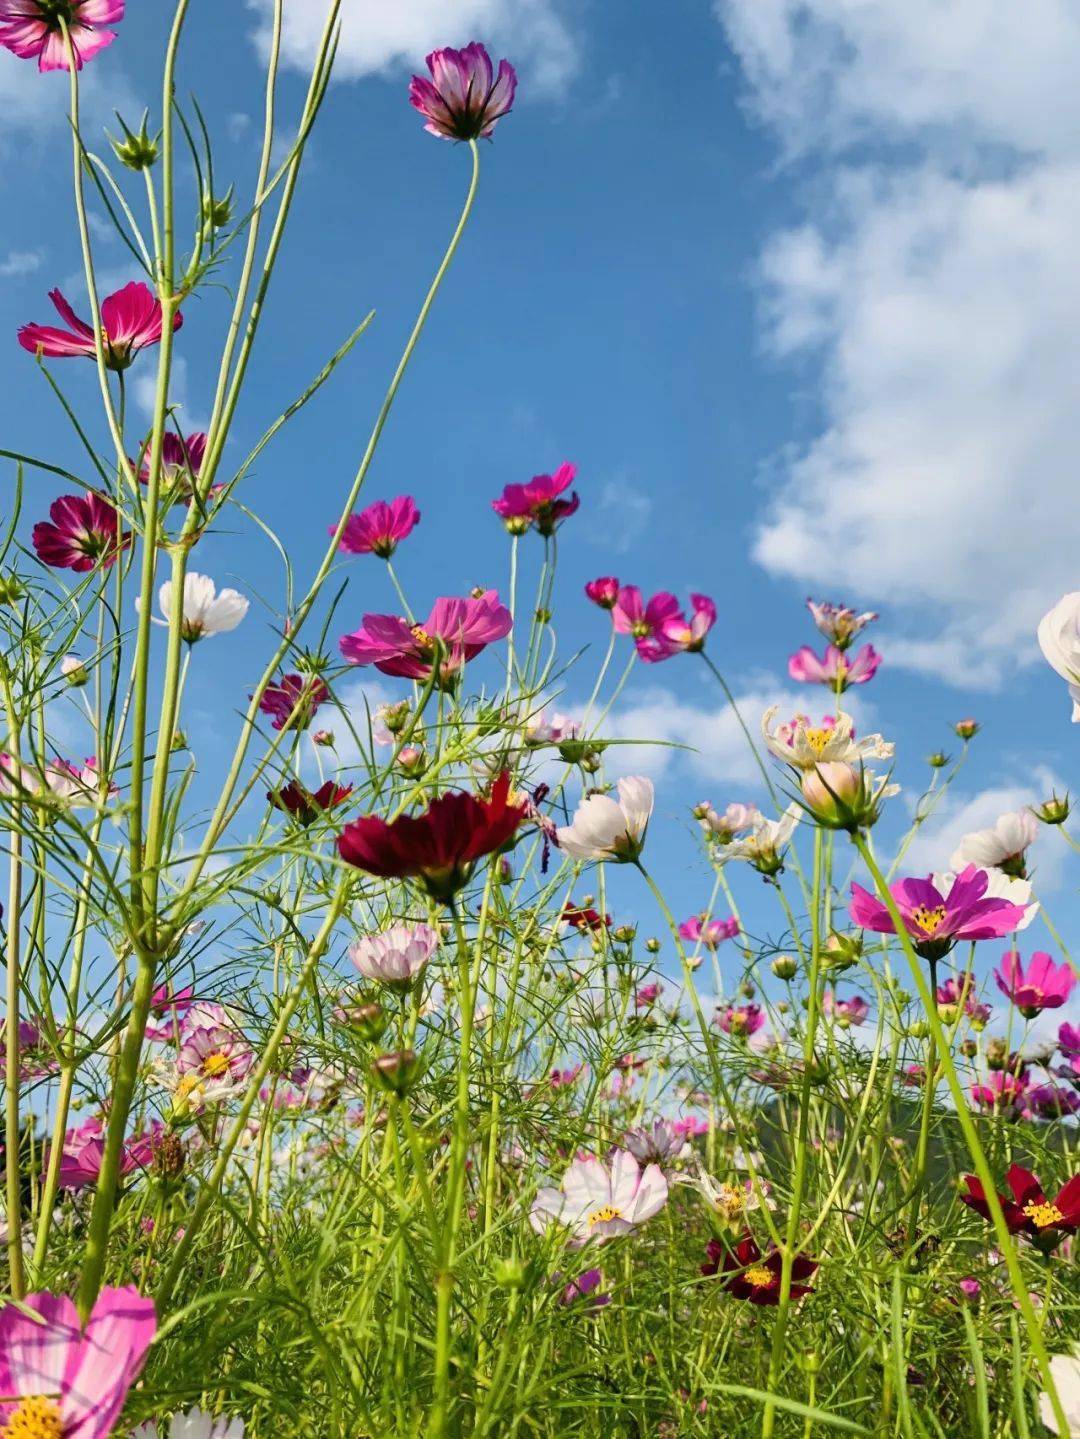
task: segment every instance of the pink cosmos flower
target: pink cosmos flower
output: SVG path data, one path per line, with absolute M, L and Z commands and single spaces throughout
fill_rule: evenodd
M 117 33 L 106 27 L 117 24 L 124 18 L 125 0 L 54 0 L 0 0 L 0 45 L 21 59 L 38 59 L 39 71 L 70 70 L 69 56 L 60 23 L 61 15 L 68 26 L 76 69 L 81 70 L 83 64 L 112 43 Z
M 551 475 L 536 475 L 526 484 L 508 484 L 499 498 L 491 502 L 494 510 L 502 519 L 511 533 L 524 533 L 531 525 L 541 536 L 548 537 L 553 534 L 561 522 L 576 512 L 580 503 L 579 497 L 575 491 L 566 499 L 559 498 L 573 482 L 576 475 L 576 466 L 565 462 Z
M 824 1012 L 835 1019 L 841 1028 L 863 1025 L 869 1012 L 869 1004 L 860 996 L 853 996 L 842 1000 L 829 991 L 825 991 L 822 1003 Z
M 197 1091 L 200 1097 L 208 1101 L 228 1097 L 240 1087 L 255 1061 L 254 1054 L 244 1037 L 231 1024 L 215 1022 L 204 1023 L 201 1018 L 195 1023 L 186 1024 L 175 1066 L 187 1095 Z
M 106 367 L 116 371 L 126 370 L 141 349 L 161 342 L 163 319 L 161 304 L 151 290 L 142 282 L 132 282 L 103 300 L 100 307 Z M 22 326 L 18 332 L 18 343 L 32 354 L 41 353 L 49 358 L 82 357 L 93 359 L 96 354 L 94 333 L 91 326 L 77 316 L 61 292 L 57 288 L 48 294 L 61 317 L 70 326 L 69 330 L 32 323 Z M 172 328 L 177 331 L 183 323 L 181 312 L 176 312 Z
M 651 653 L 662 646 L 661 638 L 664 625 L 669 621 L 682 619 L 677 599 L 670 592 L 659 592 L 646 603 L 638 586 L 629 585 L 621 588 L 611 613 L 615 632 L 632 635 L 639 655 L 644 659 L 651 660 L 668 657 L 662 654 Z
M 987 897 L 988 875 L 971 864 L 955 877 L 944 895 L 936 886 L 933 877 L 904 879 L 889 887 L 915 951 L 925 958 L 939 958 L 949 951 L 957 941 L 1000 938 L 1015 930 L 1025 918 L 1026 908 L 1009 900 Z M 851 921 L 862 928 L 881 933 L 895 933 L 893 922 L 885 905 L 860 885 L 852 883 Z
M 936 990 L 936 999 L 941 1017 L 947 1022 L 954 1022 L 960 1006 L 971 1021 L 974 1028 L 981 1029 L 989 1019 L 992 1011 L 990 1006 L 975 999 L 975 982 L 973 974 L 968 973 L 955 977 L 950 977 Z
M 18 1052 L 18 1076 L 21 1081 L 43 1077 L 56 1072 L 59 1066 L 55 1056 L 46 1048 L 41 1031 L 35 1023 L 19 1020 L 17 1028 Z M 0 1049 L 6 1049 L 6 1020 L 0 1018 Z
M 290 673 L 285 675 L 276 683 L 268 685 L 259 703 L 260 711 L 274 717 L 272 727 L 279 731 L 286 728 L 307 729 L 317 710 L 329 697 L 328 687 L 317 677 Z
M 803 646 L 790 657 L 788 667 L 790 677 L 798 682 L 822 684 L 835 692 L 842 692 L 852 685 L 863 684 L 872 679 L 880 664 L 881 657 L 871 644 L 866 644 L 849 660 L 843 650 L 830 643 L 821 660 L 809 646 Z
M 381 673 L 424 681 L 437 669 L 439 687 L 446 688 L 455 682 L 464 664 L 480 653 L 489 644 L 508 635 L 513 623 L 509 610 L 499 602 L 497 591 L 487 590 L 478 598 L 438 598 L 423 625 L 410 625 L 406 619 L 391 615 L 365 614 L 360 629 L 339 639 L 339 646 L 346 661 L 359 665 L 373 664 Z
M 80 573 L 89 572 L 99 563 L 105 568 L 111 567 L 124 549 L 131 544 L 131 533 L 122 530 L 120 517 L 109 501 L 88 490 L 84 495 L 68 495 L 57 498 L 50 507 L 50 520 L 38 522 L 32 529 L 32 541 L 39 560 L 53 568 L 69 568 Z
M 1080 1057 L 1080 1029 L 1068 1022 L 1064 1022 L 1058 1028 L 1058 1045 L 1062 1053 L 1068 1057 Z
M 592 1241 L 601 1243 L 613 1237 L 629 1234 L 663 1208 L 668 1198 L 668 1183 L 659 1167 L 650 1163 L 642 1170 L 633 1154 L 627 1150 L 615 1149 L 608 1164 L 594 1158 L 575 1160 L 564 1174 L 560 1189 L 542 1188 L 537 1192 L 530 1214 L 530 1221 L 535 1231 L 542 1234 L 556 1224 L 567 1229 L 567 1243 L 574 1249 Z
M 343 531 L 339 547 L 342 552 L 350 554 L 362 554 L 373 553 L 386 560 L 393 554 L 399 543 L 411 533 L 422 517 L 412 496 L 400 496 L 390 501 L 377 501 L 360 512 L 349 516 Z M 336 532 L 336 526 L 329 526 L 328 533 L 332 535 Z
M 641 1164 L 653 1163 L 661 1165 L 679 1157 L 686 1148 L 686 1138 L 672 1121 L 658 1119 L 651 1125 L 638 1127 L 628 1130 L 625 1136 L 625 1146 Z
M 1067 1000 L 1075 983 L 1075 976 L 1071 966 L 1066 962 L 1057 966 L 1048 953 L 1037 951 L 1032 954 L 1025 971 L 1019 952 L 1011 950 L 1005 953 L 994 976 L 998 989 L 1012 1000 L 1025 1018 L 1033 1018 L 1044 1010 L 1061 1007 Z
M 740 931 L 738 921 L 733 917 L 724 920 L 718 919 L 709 919 L 706 914 L 693 916 L 679 925 L 679 934 L 681 938 L 695 944 L 700 944 L 710 950 L 716 950 L 723 941 L 737 937 Z
M 1074 1089 L 1066 1089 L 1052 1083 L 1044 1083 L 1030 1087 L 1024 1094 L 1022 1104 L 1022 1118 L 1051 1121 L 1075 1114 L 1080 1110 L 1080 1096 Z
M 82 1125 L 67 1131 L 63 1143 L 59 1174 L 60 1188 L 74 1191 L 97 1183 L 104 1155 L 105 1133 L 101 1118 L 93 1117 Z M 126 1140 L 123 1146 L 120 1172 L 123 1177 L 138 1169 L 145 1169 L 151 1161 L 155 1144 L 165 1129 L 161 1122 L 154 1122 L 149 1129 Z
M 440 943 L 439 933 L 428 925 L 422 923 L 414 925 L 402 924 L 383 932 L 367 936 L 348 947 L 349 959 L 366 979 L 408 988 L 421 973 Z
M 676 1132 L 687 1139 L 703 1136 L 709 1132 L 709 1125 L 707 1121 L 694 1115 L 688 1115 L 674 1122 L 673 1126 Z
M 155 1305 L 132 1287 L 102 1289 L 84 1330 L 74 1304 L 67 1297 L 38 1292 L 27 1295 L 19 1307 L 8 1302 L 0 1313 L 0 1410 L 0 1425 L 7 1436 L 53 1436 L 57 1439 L 108 1439 L 116 1424 L 128 1392 L 140 1370 L 156 1328 Z
M 184 438 L 170 431 L 163 436 L 161 463 L 161 483 L 164 489 L 176 491 L 175 499 L 190 505 L 196 481 L 199 477 L 206 452 L 207 436 L 204 432 L 193 432 Z M 149 449 L 143 451 L 139 474 L 140 483 L 148 484 L 151 472 Z M 209 496 L 214 496 L 224 489 L 223 485 L 211 486 Z
M 986 1083 L 975 1083 L 971 1088 L 972 1098 L 976 1106 L 1013 1118 L 1019 1118 L 1028 1086 L 1027 1076 L 1023 1071 L 1018 1074 L 1008 1071 L 995 1071 L 988 1074 Z
M 863 628 L 879 618 L 876 612 L 858 613 L 850 607 L 808 599 L 806 603 L 816 626 L 821 634 L 833 645 L 842 650 L 847 650 Z
M 637 640 L 637 647 L 640 657 L 647 662 L 653 663 L 661 661 L 680 653 L 697 653 L 704 649 L 705 640 L 717 617 L 716 605 L 712 599 L 702 594 L 691 594 L 692 615 L 688 620 L 680 610 L 662 622 L 657 633 Z
M 613 609 L 618 600 L 620 588 L 618 579 L 613 576 L 603 576 L 587 583 L 584 587 L 585 594 L 592 602 L 602 609 L 609 610 Z
M 171 985 L 167 984 L 156 987 L 151 998 L 150 1016 L 151 1022 L 146 1025 L 145 1038 L 152 1041 L 170 1041 L 177 1038 L 182 1021 L 195 1003 L 194 990 L 191 985 L 174 992 Z
M 611 1303 L 611 1294 L 604 1292 L 597 1292 L 603 1282 L 602 1271 L 597 1268 L 591 1268 L 565 1284 L 558 1302 L 565 1307 L 575 1306 L 590 1311 L 601 1309 Z M 553 1282 L 561 1282 L 561 1276 L 553 1276 Z
M 459 50 L 446 48 L 433 51 L 425 59 L 431 78 L 414 75 L 410 81 L 409 102 L 426 118 L 425 131 L 454 141 L 490 137 L 498 120 L 511 111 L 517 80 L 515 69 L 506 59 L 500 60 L 496 77 L 486 48 L 477 41 Z
M 755 1004 L 725 1006 L 715 1020 L 723 1032 L 737 1038 L 748 1038 L 759 1031 L 765 1023 L 765 1015 L 761 1007 Z
M 658 981 L 638 987 L 635 996 L 635 1008 L 651 1008 L 657 1001 L 662 991 L 662 986 Z

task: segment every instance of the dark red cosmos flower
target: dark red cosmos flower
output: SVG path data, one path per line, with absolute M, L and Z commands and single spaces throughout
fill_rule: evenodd
M 267 792 L 267 800 L 271 805 L 288 813 L 305 827 L 311 824 L 322 814 L 331 810 L 346 799 L 352 793 L 352 785 L 340 786 L 329 780 L 314 792 L 309 791 L 301 782 L 294 780 L 278 790 Z
M 709 1276 L 719 1274 L 722 1286 L 737 1297 L 759 1306 L 776 1305 L 779 1301 L 781 1284 L 782 1256 L 776 1249 L 763 1256 L 752 1236 L 746 1235 L 732 1252 L 717 1240 L 710 1240 L 707 1246 L 707 1261 L 700 1266 L 701 1274 Z M 811 1286 L 800 1282 L 812 1278 L 819 1264 L 799 1253 L 793 1260 L 790 1293 L 793 1300 L 811 1292 Z
M 39 560 L 53 568 L 69 568 L 79 573 L 88 572 L 100 563 L 103 568 L 111 567 L 131 542 L 131 533 L 123 530 L 120 516 L 108 501 L 91 490 L 84 494 L 59 496 L 50 507 L 50 520 L 39 522 L 33 526 L 32 541 Z
M 501 848 L 514 834 L 526 813 L 527 803 L 510 804 L 510 775 L 504 770 L 496 779 L 487 799 L 462 791 L 450 791 L 432 800 L 425 813 L 415 816 L 402 816 L 390 822 L 370 814 L 346 826 L 336 844 L 344 862 L 383 878 L 417 879 L 434 899 L 449 900 L 468 881 L 477 860 Z
M 610 928 L 613 922 L 610 914 L 601 915 L 598 911 L 592 908 L 584 908 L 574 905 L 568 901 L 564 907 L 561 917 L 562 922 L 580 931 L 590 930 L 594 931 L 604 928 Z
M 1025 1233 L 1041 1248 L 1053 1248 L 1067 1234 L 1076 1232 L 1080 1225 L 1080 1174 L 1073 1176 L 1063 1187 L 1053 1200 L 1048 1199 L 1035 1175 L 1021 1166 L 1012 1164 L 1005 1177 L 1013 1198 L 997 1195 L 1010 1233 Z M 968 1191 L 960 1196 L 962 1201 L 989 1221 L 990 1212 L 984 1187 L 977 1177 L 971 1174 L 963 1176 Z

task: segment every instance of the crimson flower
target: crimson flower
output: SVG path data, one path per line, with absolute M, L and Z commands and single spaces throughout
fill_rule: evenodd
M 775 1305 L 779 1302 L 781 1285 L 782 1255 L 774 1249 L 763 1255 L 754 1239 L 747 1234 L 733 1250 L 727 1249 L 718 1239 L 709 1240 L 706 1249 L 707 1259 L 700 1267 L 700 1272 L 705 1276 L 719 1275 L 722 1286 L 737 1297 L 759 1306 Z M 819 1264 L 802 1254 L 796 1254 L 792 1263 L 791 1298 L 797 1299 L 812 1291 L 811 1286 L 802 1282 L 815 1274 Z
M 379 500 L 356 514 L 350 515 L 345 525 L 339 545 L 340 551 L 350 554 L 373 553 L 386 560 L 392 555 L 399 543 L 411 533 L 421 518 L 420 512 L 412 496 L 400 496 L 389 502 Z M 330 526 L 327 533 L 333 535 L 338 527 Z
M 504 771 L 496 779 L 487 799 L 462 791 L 449 791 L 432 800 L 423 815 L 401 817 L 389 822 L 375 815 L 365 816 L 346 826 L 337 840 L 338 853 L 346 863 L 380 877 L 418 880 L 434 899 L 449 900 L 469 880 L 477 860 L 501 848 L 514 834 L 526 814 L 527 804 L 510 802 L 510 775 Z
M 278 790 L 268 792 L 266 798 L 271 805 L 288 813 L 302 825 L 306 827 L 344 801 L 352 793 L 352 785 L 341 786 L 329 780 L 312 793 L 300 781 L 294 780 Z
M 277 682 L 267 686 L 259 703 L 261 712 L 274 716 L 272 728 L 279 731 L 286 728 L 305 729 L 310 725 L 316 711 L 329 696 L 328 688 L 319 677 L 288 673 Z
M 561 522 L 577 511 L 580 501 L 576 491 L 566 499 L 559 498 L 571 485 L 576 475 L 576 466 L 565 462 L 551 475 L 536 475 L 527 484 L 508 484 L 504 489 L 502 496 L 492 502 L 492 507 L 512 534 L 523 534 L 531 525 L 544 537 L 552 536 Z
M 610 928 L 612 924 L 612 916 L 608 914 L 601 915 L 595 908 L 575 906 L 572 902 L 568 901 L 565 905 L 560 917 L 562 922 L 582 932 L 599 930 L 603 928 Z
M 1080 1226 L 1080 1173 L 1066 1183 L 1053 1200 L 1049 1200 L 1035 1174 L 1014 1163 L 1006 1173 L 1006 1181 L 1012 1197 L 997 1195 L 1010 1233 L 1022 1233 L 1033 1239 L 1041 1248 L 1052 1248 L 1067 1234 L 1075 1233 Z M 963 1177 L 968 1190 L 960 1196 L 961 1200 L 985 1219 L 991 1219 L 984 1186 L 977 1177 L 969 1174 Z
M 117 24 L 124 18 L 125 0 L 0 0 L 0 45 L 21 59 L 37 59 L 40 72 L 70 69 L 68 52 L 61 26 L 62 19 L 69 31 L 76 69 L 80 71 L 84 63 L 112 43 L 117 33 L 106 27 Z
M 161 482 L 164 489 L 177 488 L 177 499 L 190 500 L 205 457 L 207 435 L 202 432 L 195 432 L 183 437 L 169 431 L 163 436 L 161 462 Z M 138 478 L 142 484 L 148 484 L 151 471 L 149 449 L 144 450 Z M 222 486 L 214 486 L 212 492 L 219 490 Z
M 358 665 L 372 664 L 384 674 L 426 681 L 436 672 L 441 689 L 453 686 L 464 664 L 476 656 L 490 643 L 509 634 L 513 621 L 509 610 L 500 603 L 496 591 L 489 590 L 476 597 L 437 599 L 424 624 L 411 624 L 401 616 L 365 614 L 360 629 L 340 638 L 339 645 L 345 660 Z
M 160 342 L 163 325 L 162 306 L 149 287 L 139 282 L 132 282 L 102 301 L 100 309 L 106 367 L 116 371 L 126 370 L 141 349 Z M 79 357 L 94 358 L 96 353 L 94 332 L 91 326 L 77 316 L 58 288 L 48 293 L 60 316 L 72 328 L 68 330 L 32 323 L 22 326 L 18 332 L 18 343 L 33 355 L 39 353 L 52 358 Z M 173 323 L 174 332 L 182 326 L 182 315 L 177 311 Z
M 476 41 L 460 50 L 446 48 L 435 50 L 425 58 L 431 78 L 414 75 L 410 81 L 409 101 L 427 120 L 425 131 L 455 141 L 490 137 L 497 121 L 511 110 L 516 88 L 516 71 L 506 59 L 500 60 L 496 78 L 487 49 Z
M 114 564 L 120 553 L 131 544 L 131 533 L 122 530 L 119 514 L 108 501 L 90 490 L 83 495 L 60 496 L 50 506 L 50 520 L 37 523 L 32 529 L 32 542 L 40 561 L 54 568 L 69 568 L 80 573 L 92 570 L 98 563 L 107 568 Z

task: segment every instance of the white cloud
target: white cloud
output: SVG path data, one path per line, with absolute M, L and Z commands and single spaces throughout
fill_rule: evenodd
M 341 38 L 335 65 L 335 76 L 341 80 L 417 67 L 430 49 L 480 39 L 522 68 L 536 89 L 555 90 L 573 74 L 577 65 L 577 46 L 551 0 L 455 0 L 452 13 L 445 0 L 346 0 L 342 7 Z M 285 63 L 301 69 L 309 68 L 322 35 L 327 11 L 326 0 L 293 0 L 285 7 L 282 52 Z M 271 0 L 247 0 L 259 17 L 256 39 L 261 48 L 266 49 Z
M 25 276 L 36 272 L 41 266 L 44 255 L 42 250 L 26 251 L 11 250 L 0 263 L 0 278 L 13 278 Z
M 1073 463 L 1080 429 L 1071 380 L 1080 359 L 1080 280 L 1072 257 L 1080 218 L 1080 96 L 1068 77 L 1080 63 L 1080 11 L 1052 0 L 1014 7 L 983 0 L 872 6 L 837 0 L 721 0 L 717 7 L 753 88 L 752 103 L 791 151 L 876 143 L 869 162 L 832 165 L 810 195 L 811 220 L 771 238 L 760 263 L 767 337 L 775 356 L 808 360 L 821 384 L 822 423 L 818 435 L 775 457 L 772 498 L 755 537 L 755 555 L 770 571 L 882 606 L 896 632 L 889 660 L 968 685 L 998 683 L 1014 663 L 1037 657 L 1033 629 L 1040 615 L 1078 580 L 1075 559 L 1080 532 Z
M 174 354 L 171 367 L 169 400 L 175 411 L 175 423 L 182 432 L 189 433 L 205 428 L 207 420 L 190 400 L 188 362 L 185 356 Z M 146 364 L 134 371 L 133 378 L 129 381 L 130 391 L 139 410 L 149 419 L 153 416 L 155 403 L 157 379 L 156 364 L 153 359 L 155 351 L 148 351 Z

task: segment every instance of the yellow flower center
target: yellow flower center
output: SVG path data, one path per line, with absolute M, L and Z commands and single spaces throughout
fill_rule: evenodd
M 434 647 L 434 643 L 429 633 L 420 624 L 416 624 L 410 627 L 412 635 L 417 644 L 423 651 L 430 652 Z
M 716 1210 L 729 1220 L 734 1220 L 740 1217 L 745 1207 L 745 1200 L 742 1192 L 732 1185 L 725 1183 L 720 1186 L 714 1202 Z
M 806 728 L 803 733 L 806 741 L 816 755 L 821 755 L 829 741 L 831 734 L 831 730 L 824 728 Z
M 609 1221 L 621 1218 L 621 1209 L 609 1204 L 600 1207 L 588 1215 L 587 1221 L 590 1227 Z
M 631 634 L 636 638 L 641 638 L 649 636 L 651 632 L 651 626 L 646 620 L 642 619 L 632 623 L 631 628 Z
M 1045 1228 L 1061 1223 L 1064 1217 L 1062 1212 L 1055 1204 L 1048 1202 L 1032 1202 L 1025 1206 L 1023 1211 L 1026 1216 L 1033 1220 L 1037 1228 Z
M 927 936 L 933 936 L 944 920 L 946 915 L 946 908 L 943 904 L 933 908 L 918 906 L 912 910 L 912 919 Z
M 31 1396 L 21 1400 L 0 1432 L 2 1439 L 62 1439 L 63 1431 L 59 1407 L 53 1399 L 40 1396 Z
M 743 1277 L 751 1286 L 761 1289 L 774 1287 L 775 1277 L 765 1265 L 755 1265 L 745 1271 Z
M 227 1055 L 221 1052 L 215 1052 L 205 1058 L 202 1065 L 202 1073 L 209 1078 L 216 1078 L 222 1076 L 229 1068 L 229 1059 Z

